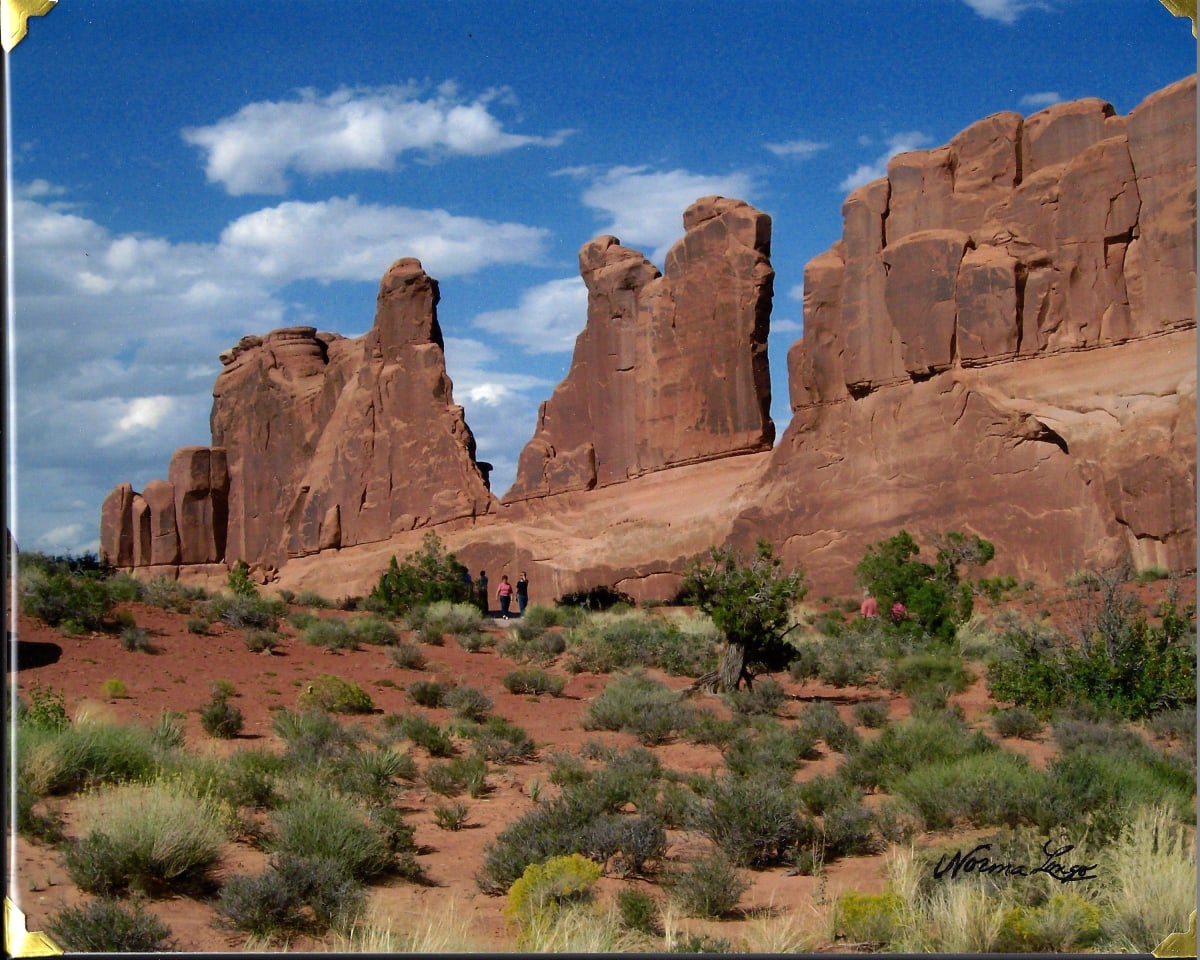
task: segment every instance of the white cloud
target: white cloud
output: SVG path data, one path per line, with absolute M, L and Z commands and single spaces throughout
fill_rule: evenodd
M 774 317 L 771 322 L 771 333 L 792 334 L 799 336 L 803 331 L 803 321 L 787 318 L 774 319 Z
M 781 157 L 789 156 L 801 159 L 808 159 L 830 146 L 828 143 L 799 139 L 782 143 L 768 143 L 764 146 L 775 155 Z
M 172 411 L 174 400 L 169 396 L 157 395 L 146 397 L 139 397 L 128 403 L 125 414 L 116 421 L 115 428 L 121 433 L 128 433 L 138 430 L 155 428 Z
M 531 145 L 558 146 L 570 131 L 561 131 L 549 137 L 509 134 L 492 111 L 494 104 L 512 102 L 506 90 L 491 90 L 470 101 L 464 100 L 452 84 L 444 84 L 422 100 L 423 91 L 411 85 L 367 88 L 341 88 L 323 97 L 311 89 L 299 91 L 292 100 L 254 102 L 210 126 L 184 129 L 183 139 L 205 151 L 207 180 L 222 184 L 231 195 L 286 192 L 288 171 L 315 176 L 351 170 L 392 171 L 399 157 L 411 151 L 429 157 L 444 154 L 474 156 L 493 154 Z
M 861 165 L 838 185 L 838 190 L 848 192 L 886 176 L 888 162 L 896 155 L 918 149 L 930 143 L 931 139 L 928 135 L 915 131 L 896 134 L 889 138 L 887 151 L 872 163 Z
M 530 353 L 552 353 L 572 350 L 577 336 L 586 323 L 587 309 L 587 289 L 581 278 L 574 277 L 550 281 L 522 292 L 518 306 L 511 309 L 485 312 L 474 318 L 474 325 L 495 334 L 499 343 L 516 343 Z
M 1050 91 L 1027 94 L 1018 101 L 1021 106 L 1037 110 L 1062 102 L 1062 97 L 1056 92 Z
M 603 231 L 616 236 L 626 245 L 654 247 L 650 258 L 661 263 L 670 246 L 683 234 L 682 215 L 685 209 L 701 197 L 713 195 L 749 200 L 755 186 L 749 173 L 736 172 L 723 176 L 696 174 L 683 170 L 656 172 L 644 166 L 617 166 L 596 177 L 581 196 L 584 204 L 606 215 L 610 219 Z
M 69 552 L 80 540 L 84 535 L 84 527 L 76 522 L 51 529 L 37 538 L 35 546 L 43 550 Z
M 1011 25 L 1028 9 L 1047 9 L 1047 5 L 1037 0 L 963 0 L 978 16 L 988 19 Z
M 221 248 L 262 278 L 278 282 L 300 279 L 375 281 L 399 255 L 417 256 L 428 273 L 440 277 L 471 273 L 494 264 L 536 262 L 542 255 L 549 231 L 516 223 L 500 223 L 473 217 L 451 215 L 443 210 L 426 210 L 359 203 L 355 196 L 311 203 L 287 202 L 243 216 L 226 227 L 221 236 Z
M 803 284 L 797 284 L 790 287 L 787 292 L 787 295 L 790 299 L 802 302 L 804 295 L 804 288 Z

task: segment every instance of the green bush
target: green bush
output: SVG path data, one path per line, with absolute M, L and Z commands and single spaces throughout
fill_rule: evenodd
M 342 756 L 355 749 L 355 737 L 327 712 L 318 708 L 310 708 L 299 712 L 294 712 L 284 709 L 277 711 L 272 722 L 273 731 L 285 742 L 285 757 L 288 762 L 304 767 Z
M 534 758 L 537 753 L 537 746 L 528 733 L 521 727 L 497 716 L 489 716 L 481 723 L 468 722 L 462 731 L 465 736 L 474 741 L 476 752 L 490 762 L 505 764 L 525 761 Z
M 889 702 L 884 699 L 857 702 L 852 709 L 855 719 L 864 727 L 874 729 L 882 727 L 887 723 L 889 715 Z
M 921 690 L 933 687 L 950 694 L 963 692 L 974 678 L 957 655 L 937 652 L 912 654 L 893 661 L 883 670 L 883 682 L 886 687 L 911 695 Z
M 297 705 L 302 710 L 316 708 L 335 713 L 361 714 L 374 712 L 375 706 L 370 696 L 357 683 L 332 675 L 321 675 L 309 684 L 297 699 Z
M 1012 826 L 1032 820 L 1043 785 L 1042 774 L 1031 768 L 1024 758 L 1000 750 L 984 754 L 971 754 L 956 759 L 916 767 L 896 780 L 891 789 L 892 793 L 909 801 L 919 813 L 927 830 L 945 830 L 962 819 L 975 826 L 1002 824 Z
M 278 856 L 324 860 L 334 864 L 345 876 L 364 881 L 389 873 L 395 867 L 395 854 L 386 836 L 347 799 L 314 788 L 280 806 L 273 815 L 274 837 L 269 846 Z
M 150 778 L 159 770 L 160 754 L 149 731 L 140 728 L 98 723 L 77 723 L 57 732 L 18 727 L 18 775 L 36 795 L 59 795 L 76 792 L 88 786 Z
M 227 576 L 227 585 L 230 591 L 235 597 L 250 598 L 258 597 L 257 587 L 249 575 L 249 569 L 245 561 L 239 560 L 230 569 Z
M 639 815 L 635 816 L 607 813 L 595 818 L 590 825 L 582 842 L 583 851 L 587 856 L 606 867 L 610 864 L 617 875 L 626 878 L 644 875 L 650 862 L 659 862 L 665 853 L 667 845 L 666 832 L 657 817 Z
M 443 601 L 465 604 L 471 600 L 471 589 L 467 568 L 458 561 L 453 553 L 445 553 L 439 537 L 432 531 L 425 535 L 420 550 L 408 555 L 401 565 L 393 555 L 388 568 L 367 599 L 369 609 L 395 617 L 417 607 Z
M 1102 935 L 1102 910 L 1075 893 L 1055 893 L 1043 905 L 1015 905 L 1005 915 L 997 947 L 1006 952 L 1043 952 L 1066 953 L 1095 945 Z
M 416 714 L 388 716 L 384 722 L 386 728 L 393 730 L 417 745 L 423 748 L 433 757 L 447 757 L 455 755 L 457 751 L 452 741 L 439 726 L 426 718 Z
M 53 733 L 60 732 L 71 724 L 65 708 L 65 696 L 63 692 L 48 686 L 43 686 L 35 679 L 29 687 L 29 704 L 17 699 L 17 718 L 20 723 L 32 728 Z
M 458 757 L 445 762 L 431 763 L 425 770 L 423 776 L 427 787 L 434 793 L 452 798 L 465 791 L 474 797 L 482 796 L 486 789 L 487 764 L 480 756 Z
M 301 638 L 307 644 L 315 646 L 322 646 L 332 650 L 358 650 L 358 643 L 348 624 L 343 620 L 323 619 L 316 619 L 302 629 Z
M 690 826 L 707 837 L 734 864 L 740 866 L 762 866 L 782 862 L 795 847 L 811 841 L 815 833 L 814 824 L 799 813 L 799 799 L 793 786 L 774 780 L 754 780 L 729 776 L 708 785 Z
M 295 604 L 302 607 L 322 609 L 328 609 L 334 606 L 333 602 L 315 591 L 306 589 L 299 592 L 295 598 Z
M 693 861 L 685 867 L 671 872 L 665 879 L 665 884 L 670 896 L 686 915 L 709 918 L 719 918 L 732 912 L 749 886 L 740 876 L 732 863 L 719 851 L 714 851 L 708 855 Z
M 548 693 L 552 696 L 557 697 L 561 695 L 566 685 L 565 678 L 552 675 L 539 668 L 529 668 L 512 671 L 503 678 L 502 683 L 509 692 L 516 694 L 527 694 L 537 696 Z
M 946 714 L 912 716 L 906 723 L 888 725 L 875 740 L 862 741 L 849 753 L 841 773 L 857 786 L 866 789 L 882 788 L 889 791 L 898 778 L 918 767 L 941 762 L 949 762 L 971 754 L 992 752 L 1000 748 L 984 734 L 970 731 L 959 717 Z
M 206 733 L 219 739 L 232 739 L 237 737 L 243 728 L 244 720 L 240 709 L 229 703 L 226 696 L 215 693 L 210 701 L 199 709 L 201 724 Z
M 366 908 L 366 891 L 360 882 L 346 875 L 337 862 L 328 860 L 280 854 L 274 858 L 268 870 L 256 876 L 239 875 L 228 878 L 215 905 L 218 914 L 227 925 L 256 936 L 269 938 L 281 935 L 300 934 L 320 935 L 331 929 L 348 930 Z
M 99 572 L 44 572 L 36 567 L 23 570 L 19 576 L 21 609 L 26 615 L 38 618 L 50 626 L 63 628 L 75 634 L 102 629 L 104 620 L 115 604 L 107 582 Z
M 115 900 L 102 898 L 89 901 L 75 907 L 63 907 L 46 921 L 46 930 L 59 946 L 68 952 L 79 953 L 157 953 L 178 949 L 171 938 L 171 929 L 136 900 L 127 905 Z
M 550 858 L 580 852 L 582 841 L 599 811 L 595 804 L 587 803 L 579 794 L 542 803 L 529 813 L 510 823 L 484 851 L 484 861 L 476 876 L 476 884 L 487 894 L 504 894 L 524 872 L 529 865 L 542 862 Z
M 765 677 L 745 689 L 735 689 L 727 691 L 724 696 L 726 702 L 734 713 L 755 716 L 771 716 L 777 713 L 779 709 L 787 700 L 787 694 L 781 685 L 771 677 Z
M 454 687 L 448 690 L 443 699 L 443 704 L 461 718 L 478 722 L 483 720 L 494 705 L 493 701 L 481 691 L 468 685 Z
M 228 594 L 219 594 L 209 599 L 205 605 L 204 614 L 210 621 L 220 621 L 237 628 L 275 629 L 286 607 L 282 602 L 266 599 L 256 593 L 252 595 Z
M 1022 707 L 1014 707 L 997 712 L 993 717 L 993 726 L 999 736 L 1007 738 L 1013 737 L 1029 740 L 1035 739 L 1042 730 L 1042 723 L 1032 712 Z
M 730 741 L 723 753 L 727 770 L 740 777 L 776 781 L 781 780 L 790 782 L 793 772 L 798 769 L 803 759 L 814 755 L 815 737 L 801 726 L 789 728 L 772 721 L 763 725 L 755 732 L 744 731 Z
M 449 684 L 438 681 L 418 681 L 409 685 L 407 692 L 410 699 L 421 707 L 436 708 L 443 706 L 450 688 Z
M 815 816 L 822 815 L 833 808 L 857 800 L 862 794 L 843 778 L 836 775 L 823 775 L 809 779 L 797 785 L 797 793 L 806 812 Z
M 273 631 L 257 629 L 248 631 L 245 638 L 245 644 L 248 650 L 253 653 L 263 653 L 275 650 L 280 644 L 279 635 Z
M 689 729 L 691 709 L 681 701 L 679 694 L 657 682 L 635 673 L 623 676 L 609 683 L 603 692 L 589 706 L 583 718 L 583 728 L 590 730 L 622 730 L 634 734 L 642 744 L 651 745 L 662 743 Z
M 832 703 L 821 701 L 808 704 L 798 718 L 798 727 L 813 739 L 823 741 L 830 750 L 841 753 L 847 752 L 858 744 L 859 738 L 853 727 L 841 718 L 836 708 Z
M 897 934 L 903 902 L 897 893 L 890 890 L 883 894 L 864 894 L 851 892 L 840 895 L 835 906 L 835 927 L 839 937 L 853 943 L 878 947 L 888 944 Z
M 623 888 L 616 893 L 616 904 L 622 927 L 632 931 L 650 936 L 656 936 L 659 931 L 659 911 L 658 904 L 654 897 L 642 890 L 631 888 Z
M 427 665 L 424 655 L 418 646 L 409 642 L 401 641 L 388 649 L 387 654 L 390 661 L 396 666 L 402 669 L 421 670 Z
M 114 786 L 89 799 L 84 818 L 86 834 L 64 850 L 64 864 L 74 883 L 84 891 L 108 897 L 130 888 L 148 892 L 161 889 L 199 888 L 209 880 L 226 838 L 219 812 L 211 802 L 191 795 L 178 786 L 161 783 Z
M 468 809 L 464 803 L 459 802 L 448 806 L 436 806 L 433 811 L 435 823 L 440 829 L 448 831 L 459 831 L 465 824 L 468 817 Z

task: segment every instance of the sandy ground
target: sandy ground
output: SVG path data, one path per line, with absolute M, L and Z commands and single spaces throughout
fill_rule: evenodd
M 485 848 L 506 825 L 533 808 L 530 785 L 536 781 L 546 797 L 553 793 L 544 757 L 553 752 L 576 752 L 591 738 L 618 745 L 634 745 L 631 735 L 585 731 L 580 722 L 589 700 L 600 694 L 609 677 L 591 674 L 569 675 L 558 666 L 550 669 L 570 678 L 562 697 L 533 698 L 508 693 L 500 681 L 516 665 L 491 650 L 468 654 L 450 640 L 442 647 L 423 646 L 429 665 L 422 671 L 397 669 L 382 646 L 337 653 L 305 644 L 292 633 L 272 655 L 248 652 L 243 631 L 215 624 L 207 637 L 187 633 L 184 616 L 140 604 L 128 605 L 137 623 L 150 631 L 154 653 L 126 652 L 111 633 L 72 637 L 21 616 L 18 629 L 18 672 L 8 678 L 26 698 L 33 683 L 63 691 L 72 718 L 87 710 L 122 722 L 150 726 L 166 711 L 184 711 L 187 749 L 220 753 L 249 747 L 283 749 L 271 730 L 274 710 L 295 707 L 298 693 L 317 676 L 331 673 L 358 683 L 373 697 L 378 712 L 361 720 L 369 728 L 385 715 L 413 711 L 404 688 L 417 679 L 448 678 L 480 688 L 496 703 L 493 712 L 527 729 L 542 749 L 538 761 L 493 768 L 488 779 L 492 791 L 480 799 L 461 798 L 469 807 L 468 827 L 452 833 L 436 827 L 432 808 L 446 801 L 416 785 L 398 799 L 413 827 L 429 886 L 393 881 L 373 888 L 371 903 L 378 917 L 398 931 L 420 916 L 445 916 L 450 910 L 468 926 L 479 950 L 513 949 L 513 931 L 502 915 L 503 899 L 482 894 L 473 880 Z M 879 892 L 884 886 L 885 855 L 848 858 L 828 866 L 822 879 L 788 875 L 783 867 L 745 873 L 752 885 L 741 901 L 742 916 L 709 924 L 687 920 L 685 926 L 738 943 L 749 931 L 759 910 L 792 915 L 819 929 L 821 909 L 843 891 Z M 55 911 L 80 899 L 54 848 L 17 838 L 8 891 L 28 917 L 29 930 L 40 930 Z M 174 896 L 149 905 L 168 923 L 180 950 L 225 951 L 245 948 L 246 936 L 219 928 L 207 902 Z M 848 721 L 856 701 L 887 695 L 893 720 L 909 715 L 905 698 L 872 688 L 835 689 L 812 682 L 797 684 L 784 674 L 777 677 L 796 699 L 782 713 L 793 716 L 810 699 L 828 699 Z M 215 679 L 231 682 L 245 721 L 242 735 L 231 741 L 213 740 L 202 731 L 197 711 L 208 699 Z M 720 765 L 716 748 L 676 742 L 654 749 L 665 768 L 706 773 Z M 260 872 L 266 863 L 265 853 L 245 843 L 228 843 L 219 875 Z M 981 678 L 952 700 L 962 707 L 969 722 L 983 726 L 991 703 Z M 1053 753 L 1052 741 L 1005 741 L 1005 745 L 1042 766 Z M 833 771 L 841 758 L 825 754 L 802 765 L 798 780 Z M 669 856 L 679 857 L 695 839 L 672 832 Z M 105 698 L 102 684 L 116 678 L 127 687 L 123 698 Z M 72 833 L 72 801 L 53 801 L 64 813 L 68 835 Z M 608 878 L 601 883 L 601 898 L 609 896 L 623 881 Z M 1056 603 L 1037 596 L 1023 601 L 1032 615 L 1040 603 Z M 675 688 L 689 681 L 650 673 Z M 920 843 L 953 839 L 943 834 L 919 839 Z M 447 711 L 428 710 L 431 719 L 446 720 Z M 429 759 L 414 747 L 414 755 L 422 767 Z M 490 628 L 501 634 L 507 625 L 495 621 Z M 711 709 L 722 709 L 718 700 L 704 700 Z M 323 617 L 347 616 L 339 612 L 321 611 Z M 1142 591 L 1152 601 L 1157 588 Z M 293 942 L 292 949 L 315 945 Z

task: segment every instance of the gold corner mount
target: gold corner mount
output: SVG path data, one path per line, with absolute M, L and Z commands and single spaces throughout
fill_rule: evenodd
M 6 896 L 4 902 L 4 944 L 7 955 L 17 958 L 59 956 L 64 952 L 46 934 L 39 932 L 27 931 L 24 913 Z
M 1187 17 L 1191 20 L 1193 37 L 1197 36 L 1197 0 L 1160 0 L 1163 6 L 1167 8 L 1170 13 L 1178 17 Z
M 0 0 L 0 41 L 6 53 L 10 52 L 27 35 L 27 19 L 32 16 L 45 16 L 55 5 L 58 0 Z
M 1188 931 L 1174 933 L 1166 937 L 1152 952 L 1153 956 L 1160 958 L 1191 958 L 1197 957 L 1197 911 L 1193 910 L 1190 915 Z

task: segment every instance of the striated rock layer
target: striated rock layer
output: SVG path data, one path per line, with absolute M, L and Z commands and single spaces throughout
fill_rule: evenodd
M 668 252 L 663 275 L 640 253 L 622 246 L 616 237 L 603 236 L 585 245 L 579 253 L 580 271 L 589 292 L 587 324 L 577 340 L 570 371 L 540 410 L 536 432 L 520 455 L 515 482 L 504 498 L 508 502 L 604 486 L 668 467 L 771 448 L 774 438 L 767 347 L 774 272 L 770 264 L 770 218 L 742 201 L 708 196 L 695 202 L 683 215 L 685 234 Z
M 843 239 L 808 265 L 805 274 L 805 335 L 788 353 L 793 418 L 753 499 L 737 523 L 735 539 L 745 542 L 764 534 L 785 545 L 785 555 L 843 582 L 865 546 L 906 526 L 913 530 L 967 529 L 996 541 L 999 556 L 1031 576 L 1055 575 L 1128 556 L 1137 564 L 1189 568 L 1195 563 L 1195 183 L 1195 77 L 1157 92 L 1124 118 L 1098 99 L 1057 105 L 1027 118 L 1004 113 L 979 121 L 941 148 L 900 155 L 890 162 L 888 176 L 850 194 L 843 207 Z
M 381 281 L 374 327 L 363 337 L 350 339 L 304 327 L 285 328 L 261 337 L 247 337 L 221 357 L 224 367 L 215 384 L 211 448 L 183 448 L 172 460 L 169 484 L 153 481 L 141 495 L 124 484 L 114 490 L 102 508 L 101 549 L 104 557 L 120 567 L 244 561 L 275 568 L 290 558 L 381 540 L 420 526 L 486 513 L 496 504 L 487 486 L 486 465 L 475 461 L 475 441 L 452 397 L 437 317 L 438 287 L 414 259 L 397 260 Z

